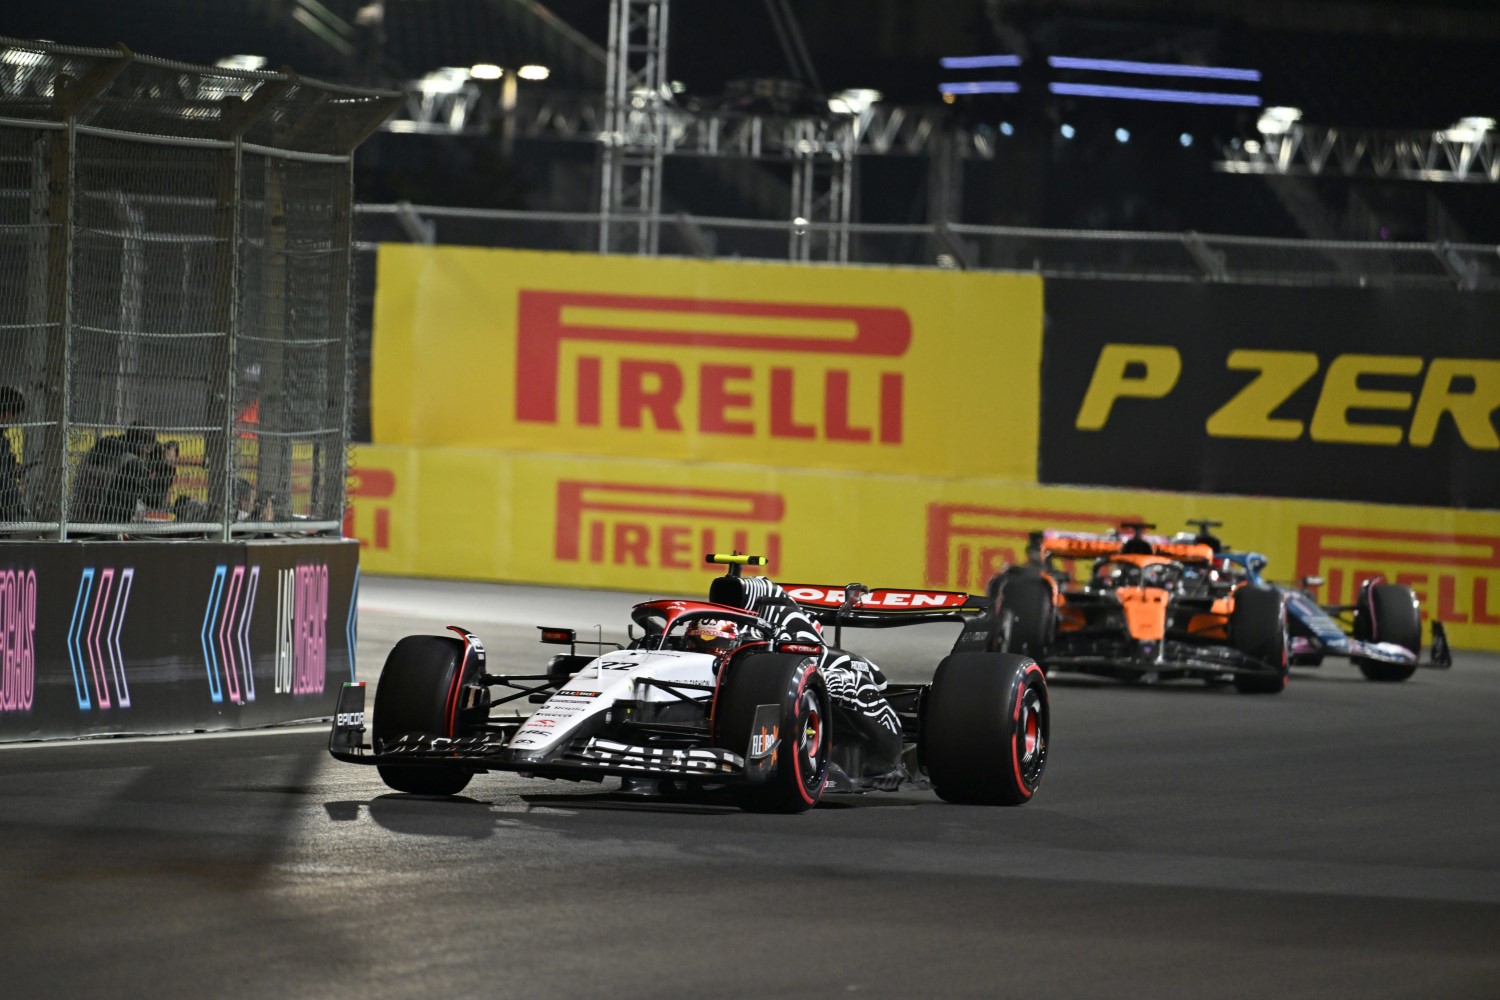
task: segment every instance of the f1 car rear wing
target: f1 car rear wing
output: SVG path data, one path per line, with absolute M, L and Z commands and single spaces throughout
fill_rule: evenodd
M 1042 533 L 1041 547 L 1043 556 L 1053 555 L 1063 558 L 1098 558 L 1124 553 L 1126 542 L 1135 540 L 1094 533 L 1046 531 Z M 1140 534 L 1135 537 L 1141 541 L 1150 544 L 1150 553 L 1185 562 L 1210 562 L 1214 557 L 1214 551 L 1207 543 L 1176 541 L 1164 536 Z
M 884 588 L 872 590 L 858 583 L 841 586 L 782 584 L 783 589 L 811 618 L 824 624 L 845 625 L 860 627 L 892 627 L 935 621 L 963 621 L 988 610 L 988 598 L 960 592 Z

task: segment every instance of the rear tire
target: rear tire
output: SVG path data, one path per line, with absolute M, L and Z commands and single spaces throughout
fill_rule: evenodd
M 715 745 L 739 753 L 747 752 L 758 706 L 769 704 L 779 706 L 778 756 L 764 784 L 738 786 L 734 792 L 741 808 L 755 812 L 800 813 L 817 805 L 826 784 L 830 759 L 832 707 L 825 680 L 815 658 L 799 654 L 755 653 L 726 665 L 715 713 Z
M 1354 623 L 1354 638 L 1375 642 L 1394 643 L 1412 651 L 1414 655 L 1420 653 L 1421 631 L 1420 610 L 1416 596 L 1409 587 L 1393 584 L 1374 584 L 1368 588 L 1355 610 Z M 1357 657 L 1352 660 L 1368 680 L 1379 682 L 1401 682 L 1411 678 L 1417 669 L 1415 663 L 1408 664 L 1388 663 Z
M 1234 683 L 1238 692 L 1250 694 L 1274 694 L 1284 690 L 1287 682 L 1288 654 L 1285 603 L 1280 592 L 1270 587 L 1243 586 L 1236 591 L 1228 631 L 1231 645 L 1239 652 L 1278 669 L 1276 674 L 1234 674 Z
M 388 655 L 377 685 L 371 732 L 375 749 L 380 752 L 384 743 L 409 732 L 452 737 L 449 696 L 464 659 L 464 644 L 458 639 L 440 636 L 421 635 L 402 638 Z M 420 795 L 442 796 L 458 794 L 469 782 L 474 772 L 459 766 L 404 766 L 380 765 L 376 768 L 386 784 L 396 791 Z
M 920 752 L 936 794 L 945 801 L 962 804 L 1019 805 L 1029 801 L 1039 785 L 1045 768 L 1050 732 L 1050 705 L 1043 671 L 1032 658 L 1010 653 L 956 653 L 945 658 L 938 667 L 924 701 Z
M 1052 587 L 1040 573 L 1017 573 L 1005 579 L 998 598 L 1002 616 L 1008 613 L 1010 620 L 1003 651 L 1043 659 L 1052 642 L 1055 631 L 1055 612 Z

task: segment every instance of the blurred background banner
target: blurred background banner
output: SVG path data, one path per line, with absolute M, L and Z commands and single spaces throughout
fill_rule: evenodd
M 1500 442 L 1495 421 L 1500 405 L 1500 360 L 1495 343 L 1500 294 L 1421 288 L 1300 288 L 1046 279 L 1047 324 L 1043 360 L 1039 479 L 1047 482 L 1491 509 L 1500 508 Z
M 732 548 L 770 557 L 768 572 L 779 579 L 838 586 L 857 578 L 868 584 L 982 591 L 992 573 L 1024 556 L 1027 534 L 1042 528 L 1100 531 L 1143 518 L 1168 533 L 1186 528 L 1188 517 L 1221 520 L 1224 540 L 1235 549 L 1260 551 L 1270 558 L 1268 577 L 1282 581 L 1316 575 L 1326 578 L 1317 593 L 1326 602 L 1351 602 L 1361 581 L 1382 574 L 1417 590 L 1427 614 L 1445 622 L 1455 643 L 1467 648 L 1500 649 L 1500 513 L 1293 499 L 1271 504 L 1256 496 L 1214 496 L 1135 490 L 1052 487 L 997 479 L 954 479 L 622 458 L 548 456 L 459 447 L 363 446 L 347 530 L 362 541 L 362 563 L 367 572 L 699 594 L 717 570 L 702 563 L 705 552 Z
M 376 288 L 372 394 L 374 441 L 380 444 L 465 445 L 536 451 L 925 474 L 1033 478 L 1042 284 L 1037 276 L 542 253 L 454 247 L 383 245 Z

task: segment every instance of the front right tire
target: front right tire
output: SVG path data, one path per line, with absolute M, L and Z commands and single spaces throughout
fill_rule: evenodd
M 832 706 L 825 679 L 815 657 L 802 654 L 753 653 L 719 668 L 728 672 L 722 680 L 714 720 L 715 745 L 739 753 L 747 752 L 760 705 L 777 706 L 776 748 L 771 771 L 763 783 L 735 787 L 735 795 L 742 809 L 755 812 L 798 813 L 813 808 L 820 801 L 827 779 L 830 758 Z

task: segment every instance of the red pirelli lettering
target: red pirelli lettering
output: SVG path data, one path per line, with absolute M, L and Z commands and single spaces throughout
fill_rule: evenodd
M 1492 605 L 1490 582 L 1500 583 L 1500 536 L 1357 528 L 1323 525 L 1303 525 L 1298 528 L 1297 577 L 1324 577 L 1319 598 L 1326 604 L 1352 604 L 1366 580 L 1383 579 L 1411 587 L 1423 606 L 1423 614 L 1449 624 L 1500 625 L 1500 608 Z
M 1054 527 L 1106 531 L 1125 521 L 1143 520 L 1139 515 L 1105 515 L 1072 511 L 994 507 L 985 505 L 933 503 L 928 505 L 926 532 L 926 585 L 933 587 L 949 586 L 972 590 L 982 589 L 993 575 L 1006 565 L 1024 561 L 1026 542 L 1031 531 Z
M 524 290 L 518 294 L 516 418 L 523 422 L 557 424 L 563 384 L 571 376 L 576 390 L 574 417 L 580 427 L 602 426 L 606 380 L 616 378 L 619 428 L 750 436 L 762 427 L 773 438 L 826 440 L 859 443 L 901 444 L 904 439 L 904 381 L 899 370 L 868 374 L 856 385 L 851 369 L 833 363 L 821 373 L 822 413 L 796 413 L 794 383 L 800 377 L 817 381 L 819 373 L 780 365 L 764 370 L 745 364 L 700 363 L 691 359 L 696 348 L 732 349 L 776 358 L 793 353 L 871 359 L 903 357 L 911 345 L 910 316 L 901 308 L 818 305 Z M 682 347 L 681 359 L 619 358 L 610 364 L 596 354 L 578 353 L 568 371 L 563 368 L 563 347 L 569 343 Z M 603 311 L 618 317 L 618 325 L 565 320 L 567 309 Z M 829 328 L 830 335 L 777 334 L 776 326 L 790 321 Z M 713 329 L 747 317 L 766 320 L 765 331 L 739 332 Z M 652 316 L 689 315 L 702 323 L 695 329 L 676 329 L 680 322 L 652 324 Z M 863 423 L 853 419 L 854 412 L 870 414 Z M 690 391 L 696 391 L 696 411 L 691 407 Z
M 780 534 L 776 529 L 783 521 L 787 506 L 779 492 L 735 491 L 611 482 L 559 480 L 553 557 L 561 561 L 688 570 L 699 568 L 702 552 L 735 550 L 767 555 L 769 573 L 779 564 Z

